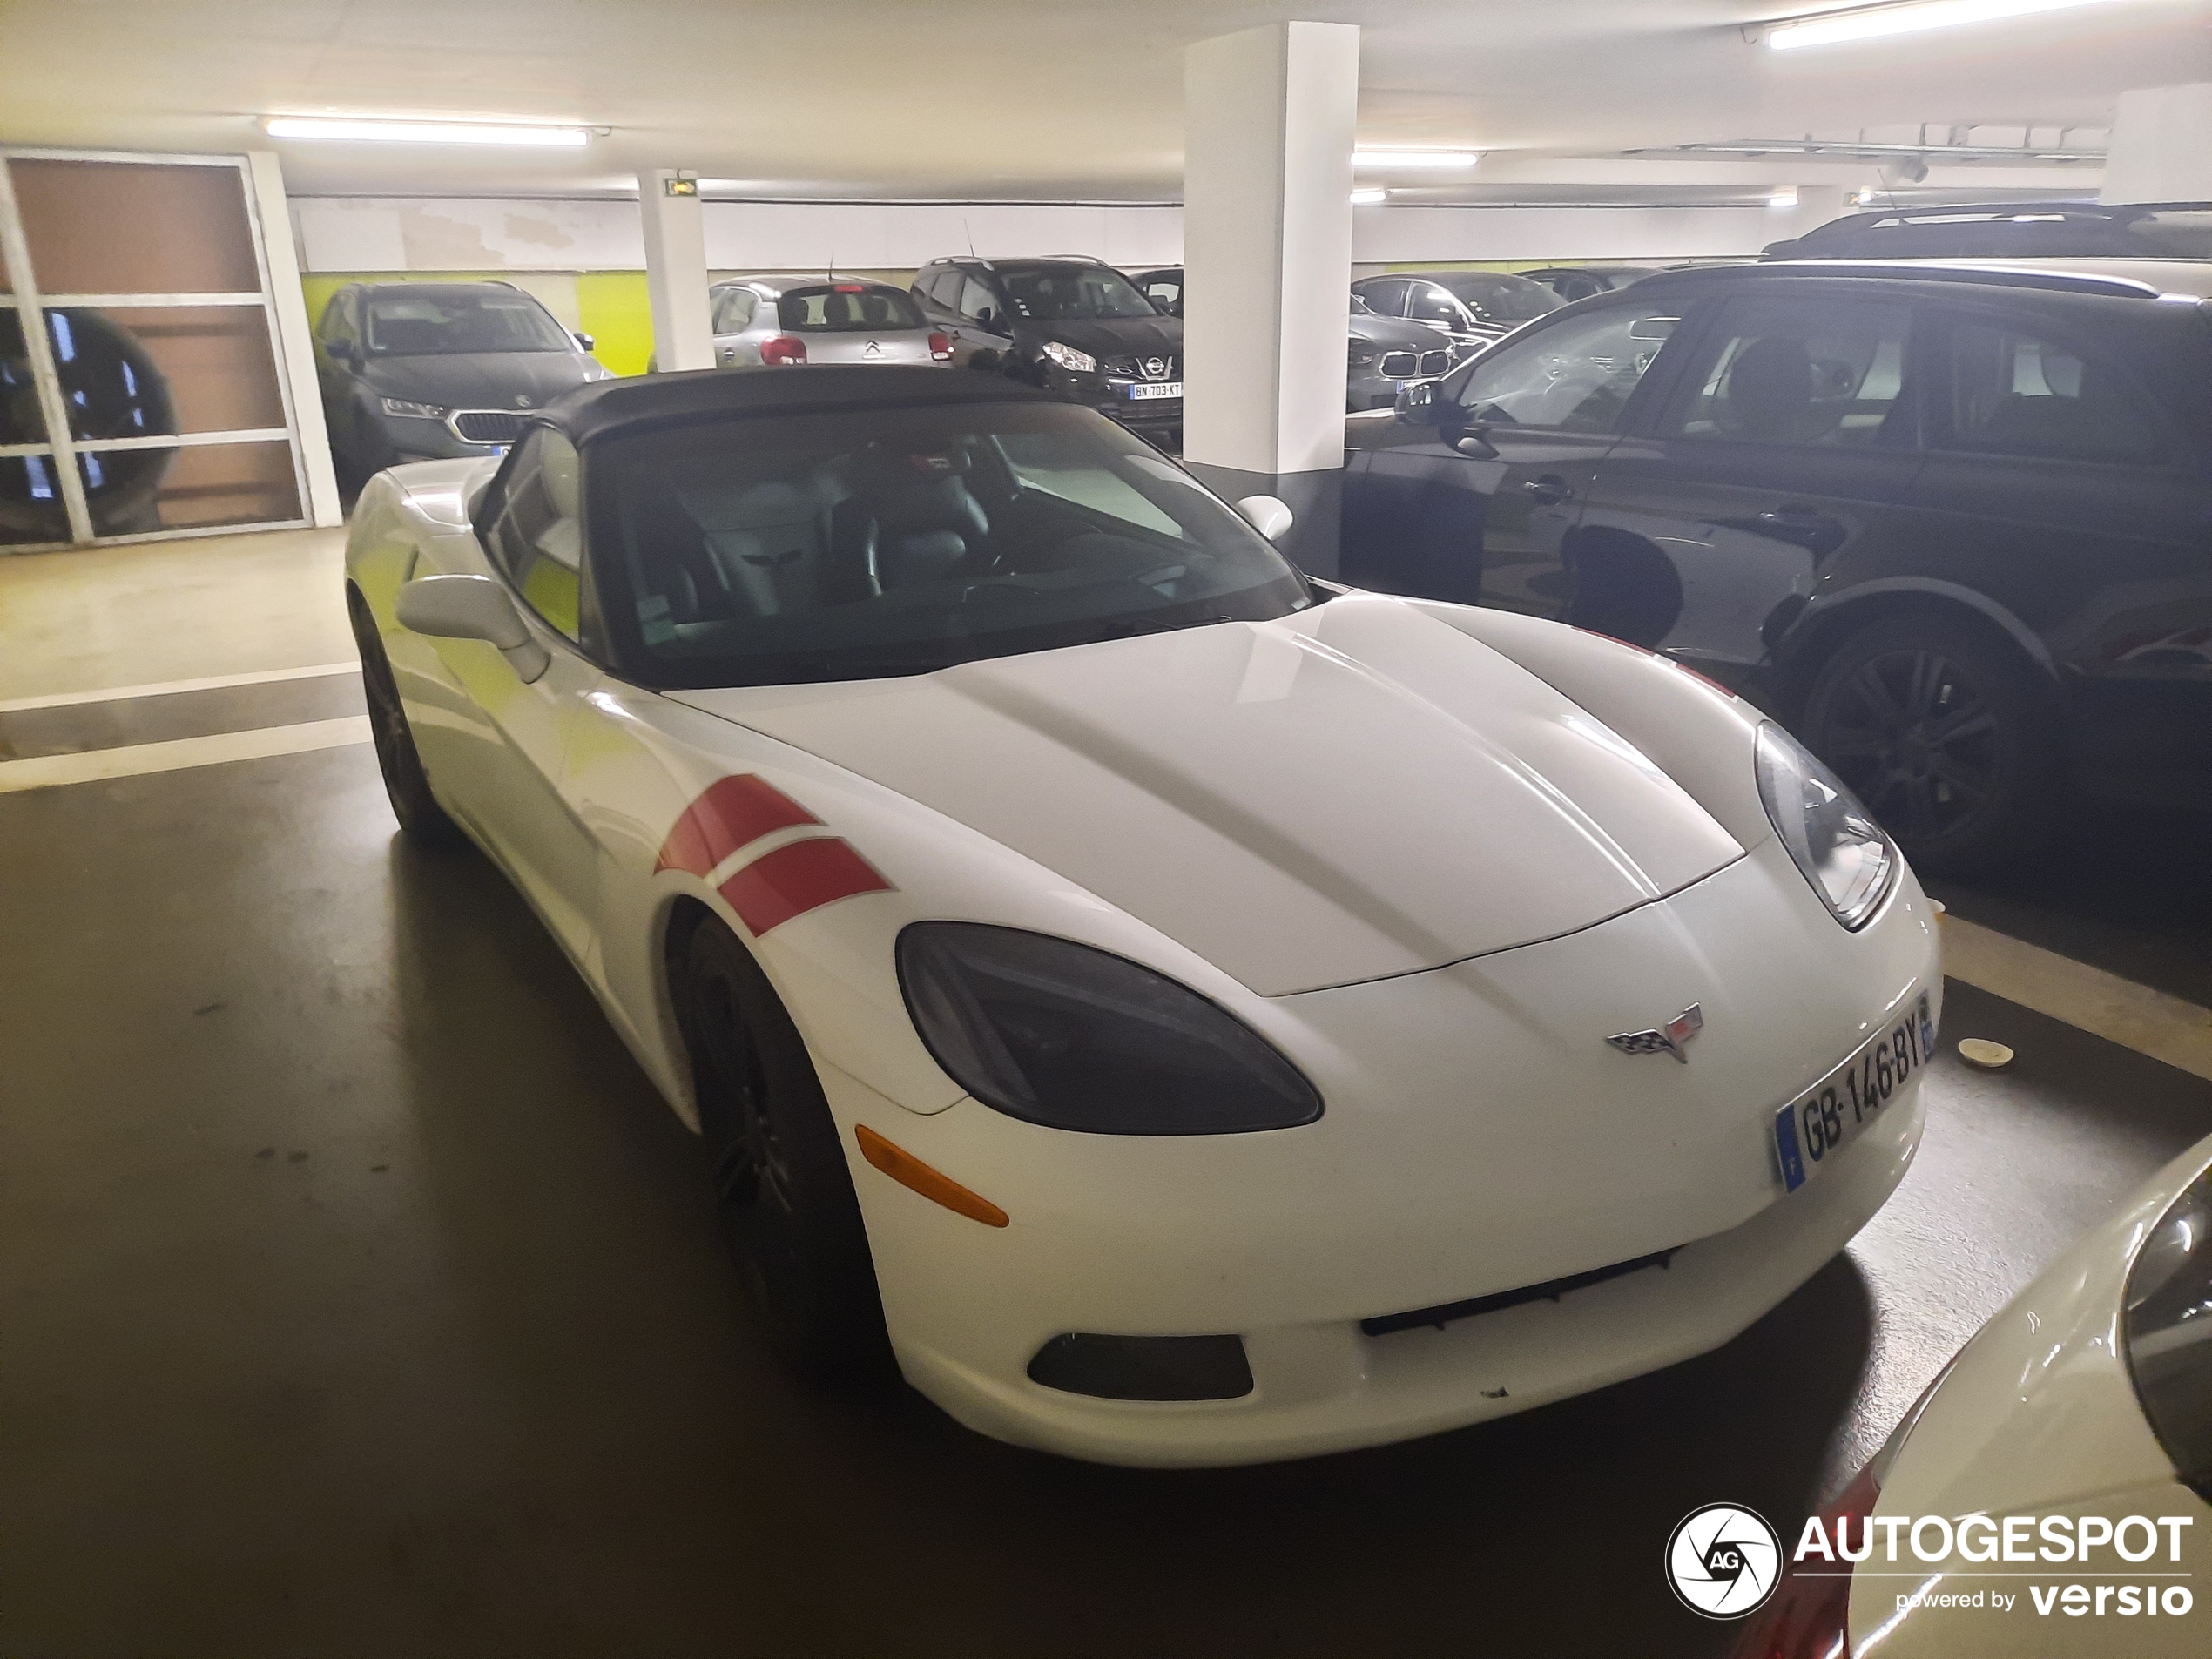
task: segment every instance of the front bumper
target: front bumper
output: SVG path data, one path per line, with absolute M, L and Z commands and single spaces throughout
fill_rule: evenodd
M 505 443 L 473 443 L 462 439 L 445 419 L 383 415 L 377 418 L 397 465 L 426 460 L 479 459 L 496 455 L 504 451 Z
M 1845 934 L 1772 842 L 1681 894 L 1566 938 L 1406 978 L 1272 1000 L 1270 1034 L 1315 1078 L 1330 1106 L 1317 1124 L 1262 1135 L 1168 1138 L 1070 1135 L 1015 1121 L 968 1100 L 928 1117 L 907 1112 L 827 1067 L 824 1082 L 847 1143 L 860 1121 L 1009 1212 L 1011 1226 L 989 1230 L 937 1206 L 853 1161 L 892 1339 L 907 1378 L 961 1421 L 995 1437 L 1094 1461 L 1163 1466 L 1231 1464 L 1320 1453 L 1445 1430 L 1581 1393 L 1708 1351 L 1743 1330 L 1833 1257 L 1884 1202 L 1908 1167 L 1921 1133 L 1919 1076 L 1817 1178 L 1784 1197 L 1766 1136 L 1774 1109 L 1841 1062 L 1921 991 L 1941 993 L 1932 914 L 1909 873 L 1868 928 Z M 1241 1337 L 1255 1384 L 1243 1398 L 1207 1401 L 1110 1400 L 1043 1386 L 1027 1370 L 1044 1344 L 1065 1333 Z M 1689 1066 L 1620 1056 L 1602 1040 L 1653 998 L 1655 973 L 1703 1001 L 1709 1024 Z M 1541 1285 L 1657 1252 L 1670 1263 L 1435 1327 L 1366 1334 L 1361 1322 Z
M 1145 383 L 1136 376 L 1100 373 L 1076 373 L 1049 365 L 1044 369 L 1044 387 L 1074 401 L 1087 405 L 1124 426 L 1146 430 L 1180 428 L 1183 423 L 1184 399 L 1132 397 L 1131 388 Z

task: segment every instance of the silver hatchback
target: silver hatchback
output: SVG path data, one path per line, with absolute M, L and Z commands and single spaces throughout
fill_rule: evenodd
M 752 276 L 716 284 L 709 293 L 716 365 L 727 368 L 819 364 L 951 364 L 954 354 L 948 336 L 932 329 L 908 292 L 879 282 L 826 275 Z

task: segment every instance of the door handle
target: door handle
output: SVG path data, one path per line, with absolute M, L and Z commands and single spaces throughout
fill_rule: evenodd
M 1557 505 L 1570 498 L 1574 491 L 1565 480 L 1557 475 L 1547 474 L 1524 482 L 1523 490 L 1536 502 L 1543 505 Z
M 1759 523 L 1769 525 L 1800 529 L 1819 529 L 1831 526 L 1837 522 L 1809 508 L 1785 508 L 1761 512 L 1757 516 Z

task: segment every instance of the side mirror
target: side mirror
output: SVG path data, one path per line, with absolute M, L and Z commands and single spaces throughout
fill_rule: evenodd
M 1432 381 L 1401 385 L 1395 399 L 1394 412 L 1397 421 L 1409 425 L 1432 427 L 1442 424 L 1447 411 L 1456 413 L 1456 406 L 1436 398 L 1437 383 Z
M 579 347 L 588 354 L 596 348 L 596 336 L 581 331 L 574 331 L 571 335 Z
M 1235 504 L 1236 509 L 1264 537 L 1271 543 L 1279 543 L 1293 526 L 1294 516 L 1291 509 L 1277 496 L 1261 494 L 1241 498 Z
M 358 362 L 360 355 L 356 343 L 351 339 L 341 337 L 327 341 L 327 350 L 332 360 L 350 364 Z
M 398 621 L 408 629 L 428 637 L 479 640 L 498 648 L 526 684 L 541 678 L 550 664 L 550 654 L 536 641 L 504 590 L 490 577 L 470 575 L 426 577 L 406 582 L 399 590 L 395 609 Z

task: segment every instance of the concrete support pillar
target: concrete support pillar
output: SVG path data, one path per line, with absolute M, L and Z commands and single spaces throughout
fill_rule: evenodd
M 2212 82 L 2129 91 L 2121 96 L 2110 139 L 2101 200 L 2113 204 L 2212 200 Z
M 1313 575 L 1337 574 L 1350 281 L 1352 152 L 1357 110 L 1359 29 L 1341 24 L 1288 21 L 1196 44 L 1185 51 L 1184 459 L 1196 473 L 1231 500 L 1258 492 L 1281 496 L 1298 516 L 1285 550 Z
M 674 170 L 656 170 L 638 175 L 639 200 L 657 368 L 663 372 L 712 368 L 713 354 L 701 202 L 695 192 L 671 195 L 670 187 L 680 176 Z

